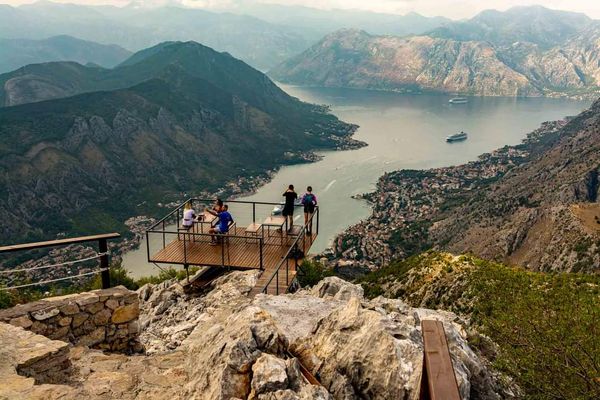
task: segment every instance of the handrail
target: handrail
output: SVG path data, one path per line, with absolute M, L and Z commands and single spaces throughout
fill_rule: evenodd
M 174 235 L 175 234 L 195 236 L 216 236 L 217 234 L 206 233 L 188 232 L 181 232 L 157 230 L 153 230 L 155 231 L 148 231 L 151 233 L 162 234 L 162 233 L 166 234 L 170 234 Z M 248 236 L 238 235 L 233 235 L 226 233 L 227 234 L 222 235 L 231 238 L 246 239 L 250 238 Z
M 67 245 L 104 239 L 112 239 L 121 237 L 119 233 L 110 233 L 108 234 L 103 234 L 87 236 L 72 238 L 60 239 L 49 241 L 27 243 L 11 245 L 0 247 L 0 253 L 30 250 L 48 247 L 59 246 L 65 246 Z
M 13 245 L 0 247 L 0 254 L 17 251 L 26 251 L 43 248 L 59 246 L 65 246 L 78 243 L 98 241 L 98 254 L 94 258 L 100 258 L 100 269 L 89 273 L 55 279 L 46 281 L 36 282 L 30 284 L 17 286 L 16 288 L 50 283 L 70 279 L 74 279 L 83 276 L 91 275 L 98 272 L 101 274 L 102 286 L 105 289 L 110 287 L 109 256 L 107 240 L 121 237 L 119 233 L 103 234 L 62 239 L 55 240 Z M 67 262 L 62 264 L 68 265 L 74 262 Z M 79 262 L 88 260 L 77 260 Z M 54 266 L 44 266 L 49 268 Z M 5 289 L 14 289 L 10 287 Z
M 209 203 L 214 202 L 214 199 L 209 199 L 197 198 L 191 197 L 193 198 L 189 198 L 180 204 L 168 214 L 164 217 L 156 222 L 147 229 L 147 231 L 154 231 L 154 228 L 166 220 L 184 207 L 188 203 L 192 202 Z M 223 200 L 224 203 L 237 204 L 262 205 L 266 205 L 277 206 L 281 205 L 281 202 L 270 202 L 258 201 L 236 200 Z M 295 204 L 295 207 L 302 207 L 302 204 Z
M 267 293 L 268 288 L 271 283 L 276 276 L 278 276 L 280 270 L 284 262 L 288 263 L 287 262 L 289 256 L 292 250 L 294 250 L 301 238 L 304 238 L 306 234 L 306 228 L 308 224 L 313 222 L 314 216 L 319 214 L 319 210 L 318 206 L 316 206 L 315 211 L 311 216 L 310 220 L 305 224 L 303 225 L 301 230 L 296 239 L 290 247 L 285 255 L 277 266 L 275 270 L 265 285 L 261 290 L 260 293 Z M 276 294 L 279 294 L 279 279 L 277 279 L 277 285 Z M 290 285 L 287 278 L 287 268 L 286 270 L 286 284 Z

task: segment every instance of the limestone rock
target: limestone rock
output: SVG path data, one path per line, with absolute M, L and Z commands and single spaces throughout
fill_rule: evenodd
M 60 375 L 49 375 L 54 379 L 63 378 L 64 382 L 40 385 L 17 375 L 13 364 L 7 361 L 15 351 L 0 347 L 0 379 L 10 383 L 0 385 L 0 398 L 37 398 L 52 400 L 60 398 L 125 399 L 211 400 L 215 399 L 292 400 L 372 399 L 377 400 L 418 398 L 423 355 L 420 322 L 422 318 L 434 318 L 443 321 L 462 396 L 467 400 L 472 393 L 483 394 L 480 398 L 493 399 L 499 398 L 494 389 L 497 383 L 485 363 L 469 348 L 461 321 L 451 313 L 412 308 L 400 301 L 380 298 L 371 301 L 364 298 L 359 287 L 336 278 L 328 278 L 311 290 L 280 296 L 260 295 L 251 300 L 246 296 L 256 281 L 256 272 L 233 272 L 215 281 L 212 290 L 189 298 L 171 283 L 146 287 L 141 294 L 140 325 L 131 321 L 99 327 L 89 332 L 71 352 L 68 360 L 73 365 L 69 371 L 61 369 L 65 359 L 57 358 Z M 106 354 L 83 346 L 102 341 L 105 335 L 115 337 L 140 328 L 142 342 L 155 350 L 144 355 Z M 319 379 L 324 387 L 307 384 L 300 370 L 300 363 Z M 133 304 L 116 308 L 133 310 Z M 79 314 L 73 314 L 72 326 Z
M 51 308 L 53 309 L 48 309 L 36 311 L 31 313 L 31 316 L 36 319 L 36 320 L 41 321 L 48 319 L 57 315 L 60 313 L 60 310 L 56 308 Z
M 21 316 L 21 317 L 14 318 L 9 321 L 10 325 L 21 327 L 26 329 L 32 326 L 33 323 L 30 318 L 29 318 L 25 316 Z
M 139 313 L 139 307 L 137 303 L 132 304 L 120 307 L 115 310 L 112 315 L 112 322 L 116 324 L 124 323 L 132 320 L 138 317 Z
M 258 358 L 252 367 L 253 376 L 251 385 L 252 391 L 251 397 L 259 395 L 264 393 L 287 389 L 288 383 L 288 378 L 286 370 L 286 365 L 285 361 L 274 356 L 265 353 Z

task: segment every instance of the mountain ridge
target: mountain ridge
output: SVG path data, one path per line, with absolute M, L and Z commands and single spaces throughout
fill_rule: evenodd
M 166 53 L 158 53 L 135 64 L 118 70 L 92 69 L 72 63 L 76 70 L 91 73 L 80 77 L 79 87 L 88 88 L 57 98 L 0 108 L 0 214 L 2 218 L 1 241 L 47 238 L 62 232 L 91 233 L 109 230 L 124 230 L 123 221 L 135 214 L 158 212 L 157 204 L 184 192 L 216 191 L 231 182 L 238 182 L 252 176 L 260 176 L 279 165 L 305 161 L 305 154 L 311 150 L 355 145 L 349 137 L 356 128 L 338 120 L 321 107 L 302 102 L 286 94 L 261 73 L 229 55 L 190 42 L 170 45 Z M 68 75 L 61 75 L 64 82 L 69 83 Z
M 361 30 L 340 30 L 326 36 L 306 51 L 270 70 L 269 75 L 284 83 L 316 86 L 343 87 L 410 92 L 430 91 L 490 96 L 563 96 L 579 98 L 596 98 L 600 92 L 600 35 L 600 22 L 589 19 L 583 15 L 551 10 L 541 7 L 512 9 L 505 12 L 485 12 L 465 22 L 456 22 L 423 35 L 403 37 L 387 35 L 373 35 Z M 503 17 L 489 26 L 481 22 L 488 15 Z M 565 27 L 553 36 L 547 33 L 552 31 L 557 19 Z M 531 13 L 538 14 L 539 23 L 532 24 L 527 17 Z M 524 12 L 521 18 L 512 21 L 511 15 Z M 458 32 L 463 28 L 468 35 Z
M 60 35 L 41 40 L 23 39 L 0 39 L 0 74 L 12 71 L 30 64 L 58 61 L 73 61 L 82 64 L 92 63 L 107 68 L 114 67 L 129 57 L 132 53 L 118 45 L 104 45 L 89 41 L 82 40 L 66 35 Z

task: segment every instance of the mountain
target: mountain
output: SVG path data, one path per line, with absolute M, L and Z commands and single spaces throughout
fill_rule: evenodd
M 321 37 L 336 30 L 347 28 L 353 28 L 363 30 L 373 34 L 400 35 L 398 36 L 421 34 L 453 22 L 445 17 L 428 17 L 415 13 L 409 13 L 404 15 L 370 12 L 362 10 L 335 9 L 325 10 L 301 6 L 260 3 L 252 2 L 251 4 L 243 5 L 234 10 L 240 13 L 251 15 L 269 22 L 294 27 L 302 28 L 313 32 Z
M 157 211 L 156 204 L 170 198 L 178 198 L 178 193 L 216 190 L 241 178 L 257 176 L 281 164 L 302 161 L 304 152 L 320 148 L 334 148 L 345 144 L 355 127 L 342 123 L 319 107 L 301 102 L 282 91 L 263 74 L 226 53 L 220 53 L 194 42 L 168 44 L 139 58 L 139 62 L 111 70 L 82 66 L 75 63 L 50 63 L 24 67 L 20 83 L 24 87 L 38 88 L 41 78 L 27 82 L 36 70 L 45 80 L 47 91 L 55 99 L 0 108 L 0 215 L 2 219 L 0 238 L 2 242 L 51 236 L 68 230 L 71 234 L 121 229 L 124 220 L 133 215 Z
M 55 61 L 72 61 L 82 64 L 92 63 L 104 67 L 113 67 L 131 56 L 131 52 L 115 45 L 104 45 L 88 41 L 81 40 L 69 36 L 63 35 L 41 40 L 17 39 L 0 39 L 0 73 L 9 72 L 29 64 L 41 63 Z
M 68 35 L 104 44 L 117 43 L 127 49 L 137 51 L 166 41 L 191 40 L 201 42 L 220 51 L 226 51 L 258 68 L 266 69 L 275 65 L 307 48 L 310 43 L 318 39 L 318 35 L 294 28 L 266 22 L 250 16 L 227 13 L 216 13 L 203 10 L 170 6 L 152 8 L 89 6 L 42 1 L 17 7 L 0 6 L 0 38 L 12 38 L 41 39 L 57 35 Z
M 469 20 L 449 23 L 427 34 L 433 37 L 447 38 L 462 41 L 487 41 L 497 45 L 509 45 L 515 42 L 526 42 L 535 44 L 545 49 L 551 48 L 581 32 L 592 25 L 598 26 L 598 22 L 591 19 L 584 14 L 550 9 L 540 6 L 522 6 L 511 8 L 507 11 L 485 10 Z
M 437 91 L 492 96 L 564 96 L 595 97 L 600 91 L 600 34 L 600 27 L 593 25 L 556 47 L 546 50 L 531 42 L 516 42 L 506 46 L 496 46 L 486 41 L 467 41 L 429 36 L 396 37 L 392 36 L 373 36 L 363 31 L 351 30 L 342 30 L 327 36 L 311 48 L 276 67 L 269 72 L 270 76 L 279 81 L 292 84 L 402 91 Z
M 557 271 L 599 273 L 600 266 L 600 99 L 575 118 L 545 123 L 520 145 L 508 146 L 483 155 L 476 161 L 463 165 L 421 171 L 409 170 L 395 171 L 381 177 L 375 193 L 365 195 L 373 204 L 373 216 L 344 232 L 335 242 L 335 252 L 347 265 L 376 269 L 393 259 L 400 259 L 432 248 L 459 254 L 474 254 L 483 258 L 525 267 L 532 270 L 551 272 Z
M 403 38 L 391 36 L 374 36 L 360 30 L 341 30 L 326 37 L 314 46 L 270 71 L 269 75 L 275 79 L 287 83 L 310 85 L 411 91 L 432 90 L 490 95 L 515 96 L 539 96 L 542 92 L 525 77 L 502 62 L 493 47 L 483 42 L 462 42 L 449 39 L 438 39 L 426 36 L 416 36 Z

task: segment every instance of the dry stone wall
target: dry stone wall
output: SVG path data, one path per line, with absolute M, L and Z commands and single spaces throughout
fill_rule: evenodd
M 2 366 L 0 370 L 0 382 L 8 382 L 13 371 L 24 377 L 33 378 L 36 384 L 49 383 L 62 383 L 72 367 L 69 358 L 69 345 L 61 341 L 50 340 L 44 337 L 8 324 L 0 323 L 0 342 L 2 346 L 0 350 L 0 361 Z
M 60 340 L 74 344 L 86 346 L 113 351 L 130 351 L 137 352 L 141 351 L 142 347 L 138 340 L 139 330 L 139 303 L 137 294 L 121 286 L 114 288 L 94 291 L 71 295 L 50 298 L 17 306 L 10 309 L 0 311 L 0 321 L 26 329 L 54 340 Z

